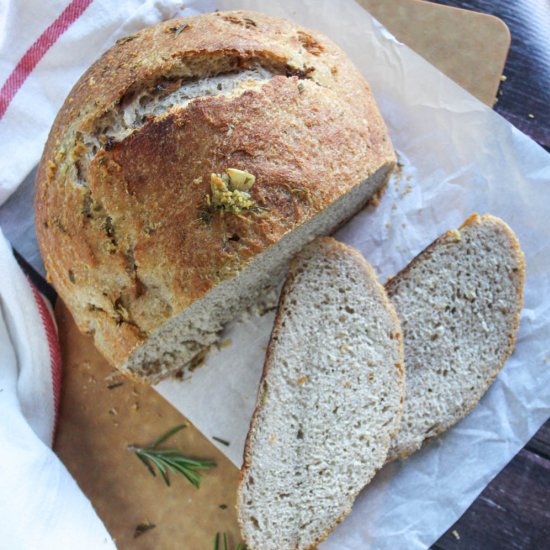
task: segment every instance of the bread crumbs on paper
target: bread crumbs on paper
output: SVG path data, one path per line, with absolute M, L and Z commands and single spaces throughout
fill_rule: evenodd
M 220 342 L 219 341 L 218 347 L 219 349 L 223 349 L 228 347 L 232 344 L 232 340 L 228 338 L 226 339 L 225 339 Z
M 400 198 L 402 198 L 408 194 L 412 191 L 412 187 L 409 185 L 407 185 L 404 190 L 400 193 Z M 408 175 L 407 177 L 409 177 Z
M 381 200 L 382 195 L 385 189 L 384 187 L 381 187 L 372 197 L 369 201 L 369 205 L 373 207 L 377 207 L 379 204 Z

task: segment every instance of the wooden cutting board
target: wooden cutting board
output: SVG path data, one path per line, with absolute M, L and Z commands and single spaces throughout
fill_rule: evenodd
M 95 349 L 90 337 L 80 334 L 65 306 L 59 301 L 56 308 L 63 359 L 63 385 L 55 449 L 92 503 L 120 549 L 212 549 L 216 532 L 227 532 L 231 548 L 240 541 L 234 506 L 238 475 L 238 469 L 176 410 L 150 387 L 124 378 L 112 370 Z M 510 40 L 506 26 L 497 18 L 415 0 L 359 0 L 362 4 L 395 35 L 488 105 L 493 105 Z M 159 478 L 153 478 L 128 448 L 129 444 L 146 445 L 177 424 L 186 424 L 186 428 L 169 440 L 191 457 L 215 460 L 217 467 L 205 474 L 201 488 L 197 490 L 181 477 L 172 476 L 172 484 L 167 488 Z M 136 537 L 138 525 L 155 525 Z

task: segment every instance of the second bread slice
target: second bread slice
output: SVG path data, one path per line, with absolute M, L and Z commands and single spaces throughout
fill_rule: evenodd
M 421 447 L 423 442 L 442 433 L 467 414 L 478 402 L 495 378 L 514 347 L 520 316 L 524 278 L 524 259 L 514 232 L 501 219 L 488 215 L 473 215 L 457 230 L 449 231 L 436 240 L 385 286 L 399 317 L 404 334 L 406 377 L 406 399 L 402 425 L 388 458 L 406 457 Z
M 396 314 L 370 266 L 358 252 L 330 238 L 317 239 L 293 260 L 282 294 L 261 380 L 257 406 L 248 436 L 238 497 L 238 513 L 244 539 L 251 549 L 302 549 L 314 547 L 348 514 L 357 495 L 384 463 L 393 436 L 399 427 L 404 389 L 402 338 Z

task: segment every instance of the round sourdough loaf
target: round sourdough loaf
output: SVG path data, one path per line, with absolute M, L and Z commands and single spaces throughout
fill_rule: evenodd
M 284 20 L 249 12 L 219 12 L 160 23 L 120 40 L 83 75 L 68 96 L 53 125 L 39 169 L 35 200 L 37 234 L 48 276 L 83 331 L 93 333 L 97 347 L 113 365 L 153 381 L 190 365 L 216 338 L 223 325 L 280 280 L 290 257 L 314 237 L 331 232 L 381 189 L 396 160 L 390 140 L 368 85 L 344 53 L 324 36 Z

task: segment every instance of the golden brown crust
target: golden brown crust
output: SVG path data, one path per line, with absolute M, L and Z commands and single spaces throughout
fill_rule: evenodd
M 289 271 L 280 295 L 271 336 L 267 349 L 256 402 L 250 423 L 250 428 L 246 436 L 243 458 L 243 464 L 240 471 L 237 495 L 237 503 L 240 500 L 244 476 L 250 465 L 250 439 L 256 419 L 262 406 L 264 388 L 264 384 L 271 366 L 271 359 L 273 352 L 273 348 L 276 342 L 283 323 L 283 316 L 288 294 L 293 284 L 301 258 L 300 252 L 290 263 Z M 396 431 L 390 435 L 394 437 L 398 431 L 404 407 L 404 379 L 405 375 L 404 358 L 404 348 L 403 337 L 400 323 L 394 307 L 387 295 L 384 286 L 380 284 L 374 270 L 359 251 L 330 237 L 319 237 L 309 246 L 315 246 L 315 243 L 323 243 L 334 249 L 354 257 L 359 265 L 364 269 L 367 277 L 374 282 L 379 291 L 384 304 L 392 319 L 398 341 L 400 360 L 395 366 L 399 371 L 402 384 L 402 394 Z M 345 512 L 309 547 L 304 550 L 311 550 L 326 539 L 336 526 L 344 520 L 351 511 L 351 508 Z M 239 508 L 237 505 L 237 517 L 243 537 L 245 532 Z
M 221 12 L 162 23 L 121 41 L 99 59 L 76 84 L 54 122 L 38 171 L 35 201 L 37 235 L 48 275 L 82 330 L 94 333 L 96 345 L 113 365 L 120 366 L 148 335 L 220 282 L 243 268 L 249 260 L 381 168 L 391 169 L 395 159 L 387 132 L 367 84 L 342 51 L 326 38 L 283 20 L 248 12 Z M 164 79 L 185 75 L 201 79 L 216 70 L 238 70 L 257 64 L 276 74 L 260 86 L 236 95 L 203 97 L 148 121 L 117 144 L 107 140 L 88 164 L 87 136 L 99 137 L 106 113 L 116 114 L 132 94 L 151 88 Z M 239 216 L 215 214 L 208 222 L 200 219 L 211 172 L 221 172 L 228 167 L 243 168 L 256 176 L 252 197 L 264 209 Z
M 518 240 L 511 228 L 500 218 L 487 214 L 481 216 L 475 213 L 465 220 L 457 230 L 450 230 L 439 237 L 410 261 L 405 268 L 387 282 L 385 287 L 390 299 L 397 286 L 404 276 L 408 274 L 414 266 L 421 262 L 434 249 L 443 244 L 455 242 L 460 230 L 466 227 L 489 221 L 497 224 L 509 240 L 510 247 L 517 257 L 519 269 L 518 274 L 519 279 L 517 287 L 518 299 L 517 310 L 508 337 L 508 345 L 502 352 L 501 360 L 496 364 L 492 373 L 487 378 L 481 395 L 482 397 L 494 381 L 514 349 L 518 331 L 523 303 L 523 291 L 525 279 L 525 259 Z M 447 424 L 436 425 L 432 428 L 433 434 L 422 441 L 422 446 L 428 441 L 436 438 L 445 432 L 457 422 L 469 414 L 478 405 L 479 399 L 463 410 L 460 415 L 455 418 L 452 424 Z M 398 455 L 389 455 L 387 462 L 392 462 L 398 458 L 406 459 L 421 447 L 411 446 L 400 451 Z

